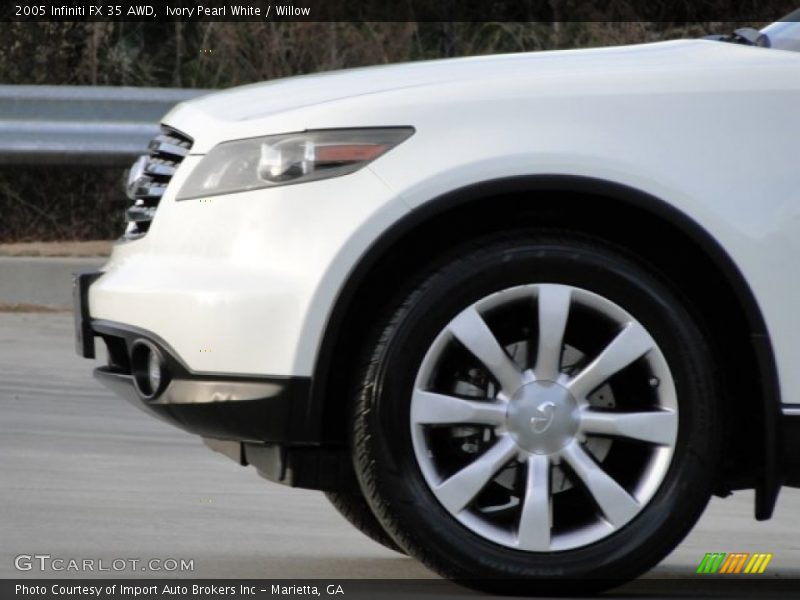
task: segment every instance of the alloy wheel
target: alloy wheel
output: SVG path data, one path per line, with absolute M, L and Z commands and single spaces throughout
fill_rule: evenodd
M 646 328 L 616 303 L 587 290 L 561 284 L 535 284 L 512 287 L 490 295 L 464 309 L 443 328 L 429 348 L 417 373 L 411 403 L 411 431 L 415 457 L 426 482 L 439 503 L 470 531 L 497 544 L 524 551 L 549 552 L 582 547 L 609 536 L 632 521 L 654 495 L 667 474 L 678 436 L 678 406 L 674 381 L 664 355 Z

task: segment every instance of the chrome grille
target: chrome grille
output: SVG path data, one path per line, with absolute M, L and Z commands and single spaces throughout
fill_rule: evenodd
M 141 156 L 130 169 L 127 186 L 127 195 L 134 203 L 126 211 L 127 225 L 124 238 L 135 239 L 146 234 L 157 209 L 158 204 L 175 172 L 185 156 L 189 154 L 192 144 L 191 138 L 173 129 L 162 126 L 161 133 L 149 143 L 148 154 Z

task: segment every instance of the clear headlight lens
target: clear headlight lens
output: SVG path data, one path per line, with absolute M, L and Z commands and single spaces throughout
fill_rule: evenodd
M 312 181 L 345 175 L 356 171 L 408 138 L 415 131 L 409 127 L 321 130 L 240 140 L 220 144 L 212 149 L 194 169 L 178 193 L 177 199 L 182 200 Z

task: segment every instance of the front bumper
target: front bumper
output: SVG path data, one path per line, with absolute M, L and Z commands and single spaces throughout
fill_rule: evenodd
M 230 457 L 243 466 L 252 465 L 267 479 L 286 485 L 319 490 L 356 492 L 357 486 L 348 451 L 343 447 L 324 445 L 321 441 L 321 405 L 312 403 L 310 377 L 245 377 L 193 372 L 167 343 L 151 332 L 127 325 L 90 318 L 87 307 L 88 288 L 101 276 L 102 272 L 78 273 L 75 278 L 74 307 L 77 353 L 83 357 L 94 358 L 96 337 L 100 337 L 106 345 L 108 364 L 95 369 L 94 376 L 107 387 L 136 406 L 188 432 L 202 436 L 209 447 Z M 143 341 L 155 347 L 161 355 L 168 378 L 158 393 L 145 397 L 135 382 L 131 362 L 132 348 Z
M 128 325 L 90 318 L 87 306 L 88 289 L 101 275 L 101 271 L 76 274 L 74 292 L 74 310 L 77 353 L 87 358 L 95 358 L 95 338 L 99 337 L 106 343 L 108 364 L 94 370 L 95 377 L 107 387 L 133 404 L 189 432 L 215 439 L 286 444 L 318 444 L 320 439 L 319 419 L 313 414 L 310 395 L 311 381 L 308 377 L 229 376 L 192 371 L 172 348 L 156 334 Z M 135 384 L 132 363 L 132 348 L 143 341 L 158 349 L 161 356 L 166 380 L 162 390 L 151 396 L 145 396 Z

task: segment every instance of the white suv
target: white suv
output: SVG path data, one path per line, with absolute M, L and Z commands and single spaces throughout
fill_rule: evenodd
M 712 494 L 755 488 L 755 518 L 770 518 L 781 485 L 800 485 L 800 404 L 800 278 L 800 61 L 797 23 L 778 23 L 757 37 L 741 31 L 727 41 L 687 40 L 627 47 L 480 57 L 358 69 L 240 87 L 181 104 L 164 118 L 162 133 L 131 171 L 129 228 L 102 272 L 80 274 L 75 289 L 79 353 L 93 358 L 97 336 L 107 347 L 108 364 L 94 373 L 115 391 L 282 484 L 323 490 L 346 517 L 377 541 L 418 558 L 437 573 L 492 590 L 513 579 L 516 591 L 544 591 L 553 580 L 594 580 L 599 587 L 639 575 L 670 553 L 696 522 Z

